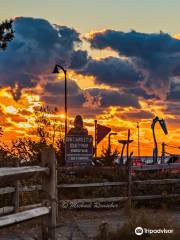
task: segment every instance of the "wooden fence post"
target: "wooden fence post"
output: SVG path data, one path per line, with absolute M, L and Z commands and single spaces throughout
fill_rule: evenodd
M 131 161 L 128 167 L 128 199 L 129 207 L 131 207 L 132 203 L 132 181 L 131 166 Z
M 15 190 L 13 198 L 14 206 L 14 211 L 17 212 L 20 206 L 19 201 L 20 203 L 19 198 L 19 188 L 20 182 L 21 181 L 17 180 L 15 182 Z M 17 158 L 16 161 L 16 167 L 19 167 L 20 166 L 19 162 L 19 158 Z
M 127 156 L 128 172 L 128 199 L 129 207 L 131 207 L 132 201 L 132 180 L 131 167 L 132 163 L 131 158 L 131 156 L 129 156 L 129 149 L 130 133 L 130 129 L 128 129 L 128 133 L 127 146 Z
M 43 229 L 43 233 L 42 231 L 43 236 L 43 240 L 48 239 L 55 240 L 56 221 L 58 208 L 57 203 L 57 170 L 55 153 L 53 149 L 54 148 L 47 147 L 42 150 L 42 152 L 41 157 L 43 166 L 45 167 L 49 167 L 50 171 L 50 175 L 48 177 L 44 177 L 42 187 L 43 191 L 47 193 L 49 201 L 49 204 L 48 204 L 51 208 L 50 214 L 49 214 L 45 220 L 45 225 L 47 226 L 47 230 Z

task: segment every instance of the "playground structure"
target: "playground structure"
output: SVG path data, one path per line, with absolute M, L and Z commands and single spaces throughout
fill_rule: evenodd
M 169 134 L 168 133 L 168 132 L 165 121 L 164 119 L 160 119 L 157 115 L 153 120 L 151 126 L 152 131 L 153 135 L 154 144 L 153 153 L 153 162 L 154 164 L 158 162 L 158 147 L 155 132 L 155 126 L 158 121 L 165 135 Z M 120 156 L 119 161 L 119 165 L 123 165 L 124 163 L 123 158 L 124 160 L 124 151 L 126 147 L 126 145 L 128 149 L 128 145 L 134 141 L 129 139 L 129 140 L 125 139 L 127 140 L 118 140 L 119 143 L 122 144 L 122 147 Z M 165 162 L 165 154 L 166 154 L 165 150 L 165 146 L 169 146 L 163 142 L 162 145 L 162 150 L 161 161 L 162 163 Z M 139 155 L 140 151 L 139 136 L 139 122 L 137 126 L 138 130 L 138 156 L 137 160 L 140 161 L 140 157 Z M 132 154 L 131 155 L 132 157 Z
M 128 140 L 130 141 L 126 140 L 118 140 L 119 143 L 123 145 L 122 148 L 120 157 L 120 161 L 119 164 L 122 165 L 124 164 L 123 158 L 124 154 L 125 146 L 126 148 L 127 144 L 129 144 L 133 142 L 133 140 Z

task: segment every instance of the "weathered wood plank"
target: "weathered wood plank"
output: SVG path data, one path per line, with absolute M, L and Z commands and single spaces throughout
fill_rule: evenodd
M 128 182 L 102 182 L 98 183 L 89 183 L 71 184 L 60 184 L 56 187 L 61 188 L 80 188 L 93 187 L 120 186 L 127 186 L 128 184 Z M 177 179 L 165 179 L 149 180 L 145 180 L 141 181 L 139 180 L 133 181 L 133 184 L 139 184 L 144 185 L 153 184 L 151 185 L 159 184 L 163 185 L 164 184 L 169 184 L 180 183 L 180 178 L 175 178 Z M 33 185 L 31 186 L 21 186 L 19 189 L 20 192 L 31 192 L 35 191 L 42 190 L 42 186 L 40 185 Z M 0 188 L 0 195 L 12 193 L 14 193 L 15 189 L 14 187 L 6 187 L 4 188 Z
M 8 194 L 13 193 L 15 192 L 15 188 L 13 187 L 3 187 L 5 188 L 0 188 L 0 195 Z
M 103 182 L 101 183 L 89 183 L 71 184 L 60 184 L 59 183 L 58 188 L 78 188 L 93 187 L 97 187 L 120 186 L 127 186 L 128 184 L 128 182 Z M 132 183 L 136 184 L 140 184 L 144 185 L 149 184 L 167 184 L 180 183 L 180 178 L 176 178 L 178 179 L 163 179 L 153 180 L 133 181 Z
M 20 212 L 24 211 L 35 208 L 42 207 L 42 203 L 36 203 L 38 204 L 34 204 L 22 206 L 17 209 L 19 213 Z M 14 213 L 15 207 L 13 206 L 6 206 L 1 208 L 0 209 L 0 216 L 1 216 L 12 213 L 13 211 Z
M 84 166 L 82 165 L 80 166 L 62 166 L 57 168 L 58 172 L 70 174 L 75 173 L 77 173 L 85 170 L 86 171 L 90 170 L 91 171 L 95 171 L 101 169 L 106 171 L 110 170 L 108 171 L 117 171 L 126 170 L 126 166 L 100 166 L 102 167 L 96 166 L 86 166 L 88 165 Z
M 38 204 L 34 204 L 21 206 L 18 208 L 18 212 L 20 212 L 28 210 L 35 208 L 42 207 L 42 203 L 36 203 Z
M 161 194 L 163 195 L 149 195 L 137 196 L 133 196 L 132 199 L 135 200 L 143 200 L 154 199 L 169 198 L 175 198 L 180 197 L 180 194 L 171 194 L 165 195 Z
M 148 165 L 136 166 L 132 166 L 132 168 L 131 169 L 135 171 L 143 171 L 154 170 L 169 169 L 175 169 L 179 170 L 180 168 L 180 163 L 171 163 L 169 164 L 160 164 Z
M 163 179 L 149 180 L 137 181 L 137 180 L 132 182 L 135 184 L 139 184 L 146 185 L 146 184 L 149 185 L 147 184 L 155 185 L 153 184 L 158 185 L 169 184 L 180 183 L 180 178 L 176 178 L 178 179 Z
M 14 206 L 7 206 L 0 208 L 0 216 L 7 214 L 9 214 L 13 212 L 14 210 Z
M 75 188 L 90 187 L 100 187 L 113 186 L 117 186 L 128 185 L 128 182 L 103 182 L 101 183 L 88 183 L 72 184 L 62 184 L 58 185 L 58 188 Z
M 42 190 L 42 186 L 40 185 L 33 185 L 31 186 L 20 186 L 19 188 L 19 192 L 31 192 L 35 191 Z M 6 187 L 4 188 L 0 188 L 0 195 L 12 193 L 16 192 L 15 191 L 15 187 Z
M 0 228 L 8 226 L 19 223 L 36 218 L 43 216 L 44 216 L 50 213 L 50 208 L 46 207 L 40 207 L 38 208 L 33 209 L 26 211 L 17 213 L 6 216 L 0 217 Z
M 35 175 L 44 174 L 46 173 L 47 174 L 49 173 L 49 169 L 45 167 L 33 166 L 29 166 L 31 167 L 14 167 L 6 168 L 8 167 L 2 168 L 0 168 L 0 181 L 13 181 L 19 179 L 31 177 Z

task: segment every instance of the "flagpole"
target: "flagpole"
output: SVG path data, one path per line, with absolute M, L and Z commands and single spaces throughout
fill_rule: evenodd
M 95 120 L 95 163 L 97 159 L 97 120 Z

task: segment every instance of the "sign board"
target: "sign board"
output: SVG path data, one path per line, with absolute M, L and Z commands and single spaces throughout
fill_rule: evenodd
M 65 145 L 66 153 L 66 164 L 79 165 L 91 164 L 93 153 L 93 137 L 89 135 L 85 136 L 80 136 L 82 135 L 77 136 L 73 135 L 67 135 L 66 138 L 66 147 Z

